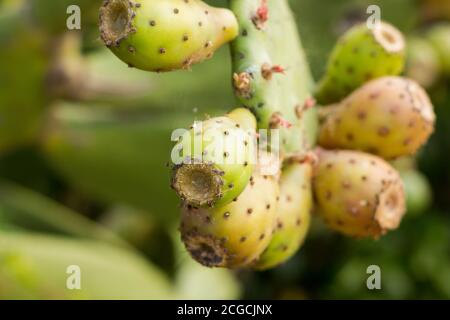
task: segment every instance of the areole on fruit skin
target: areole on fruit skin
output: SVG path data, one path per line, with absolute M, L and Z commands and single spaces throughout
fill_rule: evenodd
M 405 63 L 405 40 L 401 32 L 391 25 L 384 22 L 379 22 L 374 28 L 369 29 L 366 23 L 359 24 L 351 28 L 341 37 L 331 53 L 327 65 L 325 74 L 322 78 L 317 87 L 315 96 L 319 104 L 325 104 L 336 103 L 366 82 L 379 77 L 400 74 L 403 70 Z
M 247 110 L 238 108 L 232 111 L 228 116 L 212 118 L 194 126 L 181 139 L 181 158 L 186 160 L 174 166 L 172 180 L 172 187 L 186 204 L 198 207 L 213 206 L 222 206 L 228 204 L 244 190 L 249 181 L 254 168 L 256 153 L 256 132 L 254 116 Z
M 330 151 L 318 149 L 317 153 L 319 161 L 314 170 L 313 188 L 318 212 L 330 228 L 346 235 L 356 237 L 367 237 L 378 238 L 390 230 L 397 229 L 406 210 L 405 205 L 405 195 L 402 181 L 398 173 L 392 166 L 382 159 L 372 155 L 357 151 Z
M 313 204 L 311 184 L 312 176 L 312 164 L 308 161 L 304 162 L 290 161 L 283 168 L 280 180 L 280 199 L 276 213 L 276 220 L 271 241 L 256 263 L 251 266 L 255 269 L 262 270 L 272 268 L 285 262 L 295 254 L 304 242 L 309 229 Z
M 245 267 L 256 261 L 270 242 L 276 215 L 277 203 L 279 199 L 279 188 L 276 176 L 262 176 L 259 170 L 255 170 L 245 190 L 235 199 L 227 205 L 210 208 L 198 208 L 187 205 L 183 206 L 180 231 L 182 240 L 191 256 L 202 265 L 209 267 L 217 267 L 236 268 Z
M 238 25 L 235 17 L 231 11 L 221 8 L 214 8 L 199 0 L 169 0 L 161 1 L 139 0 L 105 0 L 100 10 L 100 25 L 101 37 L 106 46 L 117 56 L 130 66 L 149 71 L 163 72 L 179 69 L 188 69 L 194 64 L 211 57 L 216 50 L 224 44 L 232 40 L 238 34 Z
M 435 118 L 432 104 L 426 92 L 415 81 L 400 77 L 384 77 L 370 81 L 355 91 L 340 103 L 324 108 L 326 115 L 322 124 L 319 137 L 319 144 L 325 148 L 346 149 L 353 149 L 360 150 L 375 154 L 387 159 L 393 159 L 401 156 L 412 155 L 425 143 L 434 130 Z

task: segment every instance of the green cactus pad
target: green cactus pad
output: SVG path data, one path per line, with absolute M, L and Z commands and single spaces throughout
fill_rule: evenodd
M 248 0 L 231 0 L 229 5 L 238 18 L 240 29 L 240 35 L 232 42 L 233 78 L 235 93 L 240 103 L 254 113 L 257 119 L 259 129 L 280 129 L 280 141 L 282 154 L 289 154 L 303 151 L 314 145 L 315 139 L 316 113 L 312 107 L 313 103 L 310 94 L 313 83 L 291 11 L 286 0 L 270 0 L 266 1 Z
M 32 28 L 24 18 L 24 11 L 19 7 L 14 7 L 0 11 L 0 39 L 2 46 L 0 53 L 0 68 L 1 72 L 0 85 L 0 155 L 28 144 L 34 143 L 41 127 L 45 106 L 48 101 L 45 88 L 46 71 L 50 62 L 48 51 L 49 39 L 41 32 Z
M 390 75 L 397 75 L 401 73 L 404 67 L 405 61 L 405 41 L 402 34 L 394 26 L 381 22 L 373 27 L 375 28 L 369 28 L 365 23 L 354 26 L 341 37 L 332 52 L 328 62 L 325 74 L 319 83 L 316 92 L 316 98 L 320 104 L 327 104 L 337 102 L 354 90 L 369 80 L 383 76 Z
M 230 10 L 211 7 L 199 0 L 182 1 L 178 0 L 155 1 L 143 0 L 130 1 L 126 0 L 106 0 L 100 10 L 100 24 L 101 38 L 114 54 L 131 66 L 144 70 L 161 72 L 179 69 L 188 69 L 192 65 L 211 57 L 216 50 L 224 44 L 230 41 L 237 35 L 238 29 L 236 19 Z

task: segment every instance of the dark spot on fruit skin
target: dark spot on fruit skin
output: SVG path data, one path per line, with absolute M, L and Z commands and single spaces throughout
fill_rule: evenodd
M 149 25 L 153 27 L 156 26 L 156 21 L 155 20 L 151 20 L 150 22 L 149 20 Z
M 268 211 L 271 207 L 271 205 L 269 204 L 268 205 L 267 203 L 266 208 Z
M 177 8 L 176 8 L 173 10 L 174 14 L 178 14 L 179 13 L 179 9 Z
M 240 242 L 245 242 L 247 238 L 244 236 L 240 238 Z
M 259 238 L 260 241 L 264 239 L 265 238 L 265 234 L 261 234 Z
M 360 111 L 357 113 L 357 117 L 359 120 L 363 120 L 366 119 L 367 115 L 368 114 L 364 111 Z
M 390 132 L 389 128 L 388 128 L 384 126 L 383 126 L 379 128 L 377 132 L 378 132 L 378 136 L 379 134 L 382 138 L 383 137 L 387 136 Z
M 354 139 L 354 135 L 351 133 L 347 133 L 346 137 L 348 141 L 353 141 Z
M 342 184 L 342 186 L 343 188 L 348 190 L 349 189 L 351 188 L 351 185 L 348 181 L 344 181 Z
M 160 54 L 165 54 L 166 53 L 166 49 L 164 48 L 160 48 L 159 51 Z
M 253 213 L 253 209 L 252 208 L 248 208 L 250 209 L 247 209 L 247 214 L 252 214 Z

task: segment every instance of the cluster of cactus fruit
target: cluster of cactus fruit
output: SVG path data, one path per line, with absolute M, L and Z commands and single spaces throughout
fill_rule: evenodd
M 173 165 L 172 186 L 182 201 L 180 232 L 182 240 L 193 258 L 207 267 L 248 268 L 262 270 L 274 267 L 286 261 L 296 253 L 305 240 L 313 213 L 317 213 L 331 229 L 352 237 L 378 237 L 398 227 L 405 212 L 405 191 L 400 175 L 388 161 L 416 154 L 433 132 L 435 119 L 433 107 L 425 91 L 414 81 L 401 76 L 405 62 L 405 39 L 396 28 L 382 21 L 371 28 L 365 24 L 355 25 L 343 35 L 332 52 L 323 79 L 315 87 L 302 47 L 295 22 L 286 0 L 230 0 L 229 9 L 211 7 L 199 0 L 106 0 L 100 10 L 100 24 L 101 38 L 112 52 L 131 67 L 157 72 L 185 69 L 210 57 L 221 46 L 230 42 L 233 65 L 233 88 L 240 107 L 223 116 L 212 117 L 194 124 L 180 136 L 175 151 L 178 161 Z M 261 149 L 263 135 L 261 130 L 265 130 L 267 141 Z

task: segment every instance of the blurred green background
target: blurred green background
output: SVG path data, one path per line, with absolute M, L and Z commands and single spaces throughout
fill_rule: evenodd
M 436 134 L 416 159 L 402 159 L 394 164 L 401 170 L 408 196 L 408 212 L 400 228 L 377 241 L 348 239 L 329 231 L 316 219 L 304 246 L 297 255 L 286 264 L 267 272 L 216 270 L 204 268 L 192 261 L 180 243 L 177 231 L 179 202 L 169 186 L 168 162 L 172 145 L 170 136 L 173 129 L 188 126 L 193 120 L 222 113 L 235 105 L 231 87 L 231 68 L 227 48 L 223 48 L 210 60 L 187 71 L 164 74 L 152 74 L 128 68 L 102 46 L 97 29 L 97 12 L 102 0 L 0 0 L 0 187 L 0 299 L 246 299 L 250 298 L 301 299 L 411 299 L 450 299 L 450 62 L 450 0 L 371 0 L 291 0 L 313 75 L 318 79 L 324 71 L 326 59 L 338 36 L 354 23 L 367 18 L 366 9 L 372 3 L 380 6 L 382 19 L 392 23 L 406 34 L 410 48 L 407 74 L 426 86 L 433 100 L 438 117 Z M 71 3 L 81 6 L 82 30 L 66 31 L 66 9 Z M 371 265 L 379 265 L 382 273 L 382 290 L 371 290 L 366 288 L 366 268 Z M 67 269 L 71 264 L 81 267 L 81 290 L 66 289 Z M 227 1 L 207 1 L 218 6 L 225 6 Z M 438 24 L 443 32 L 433 32 Z

